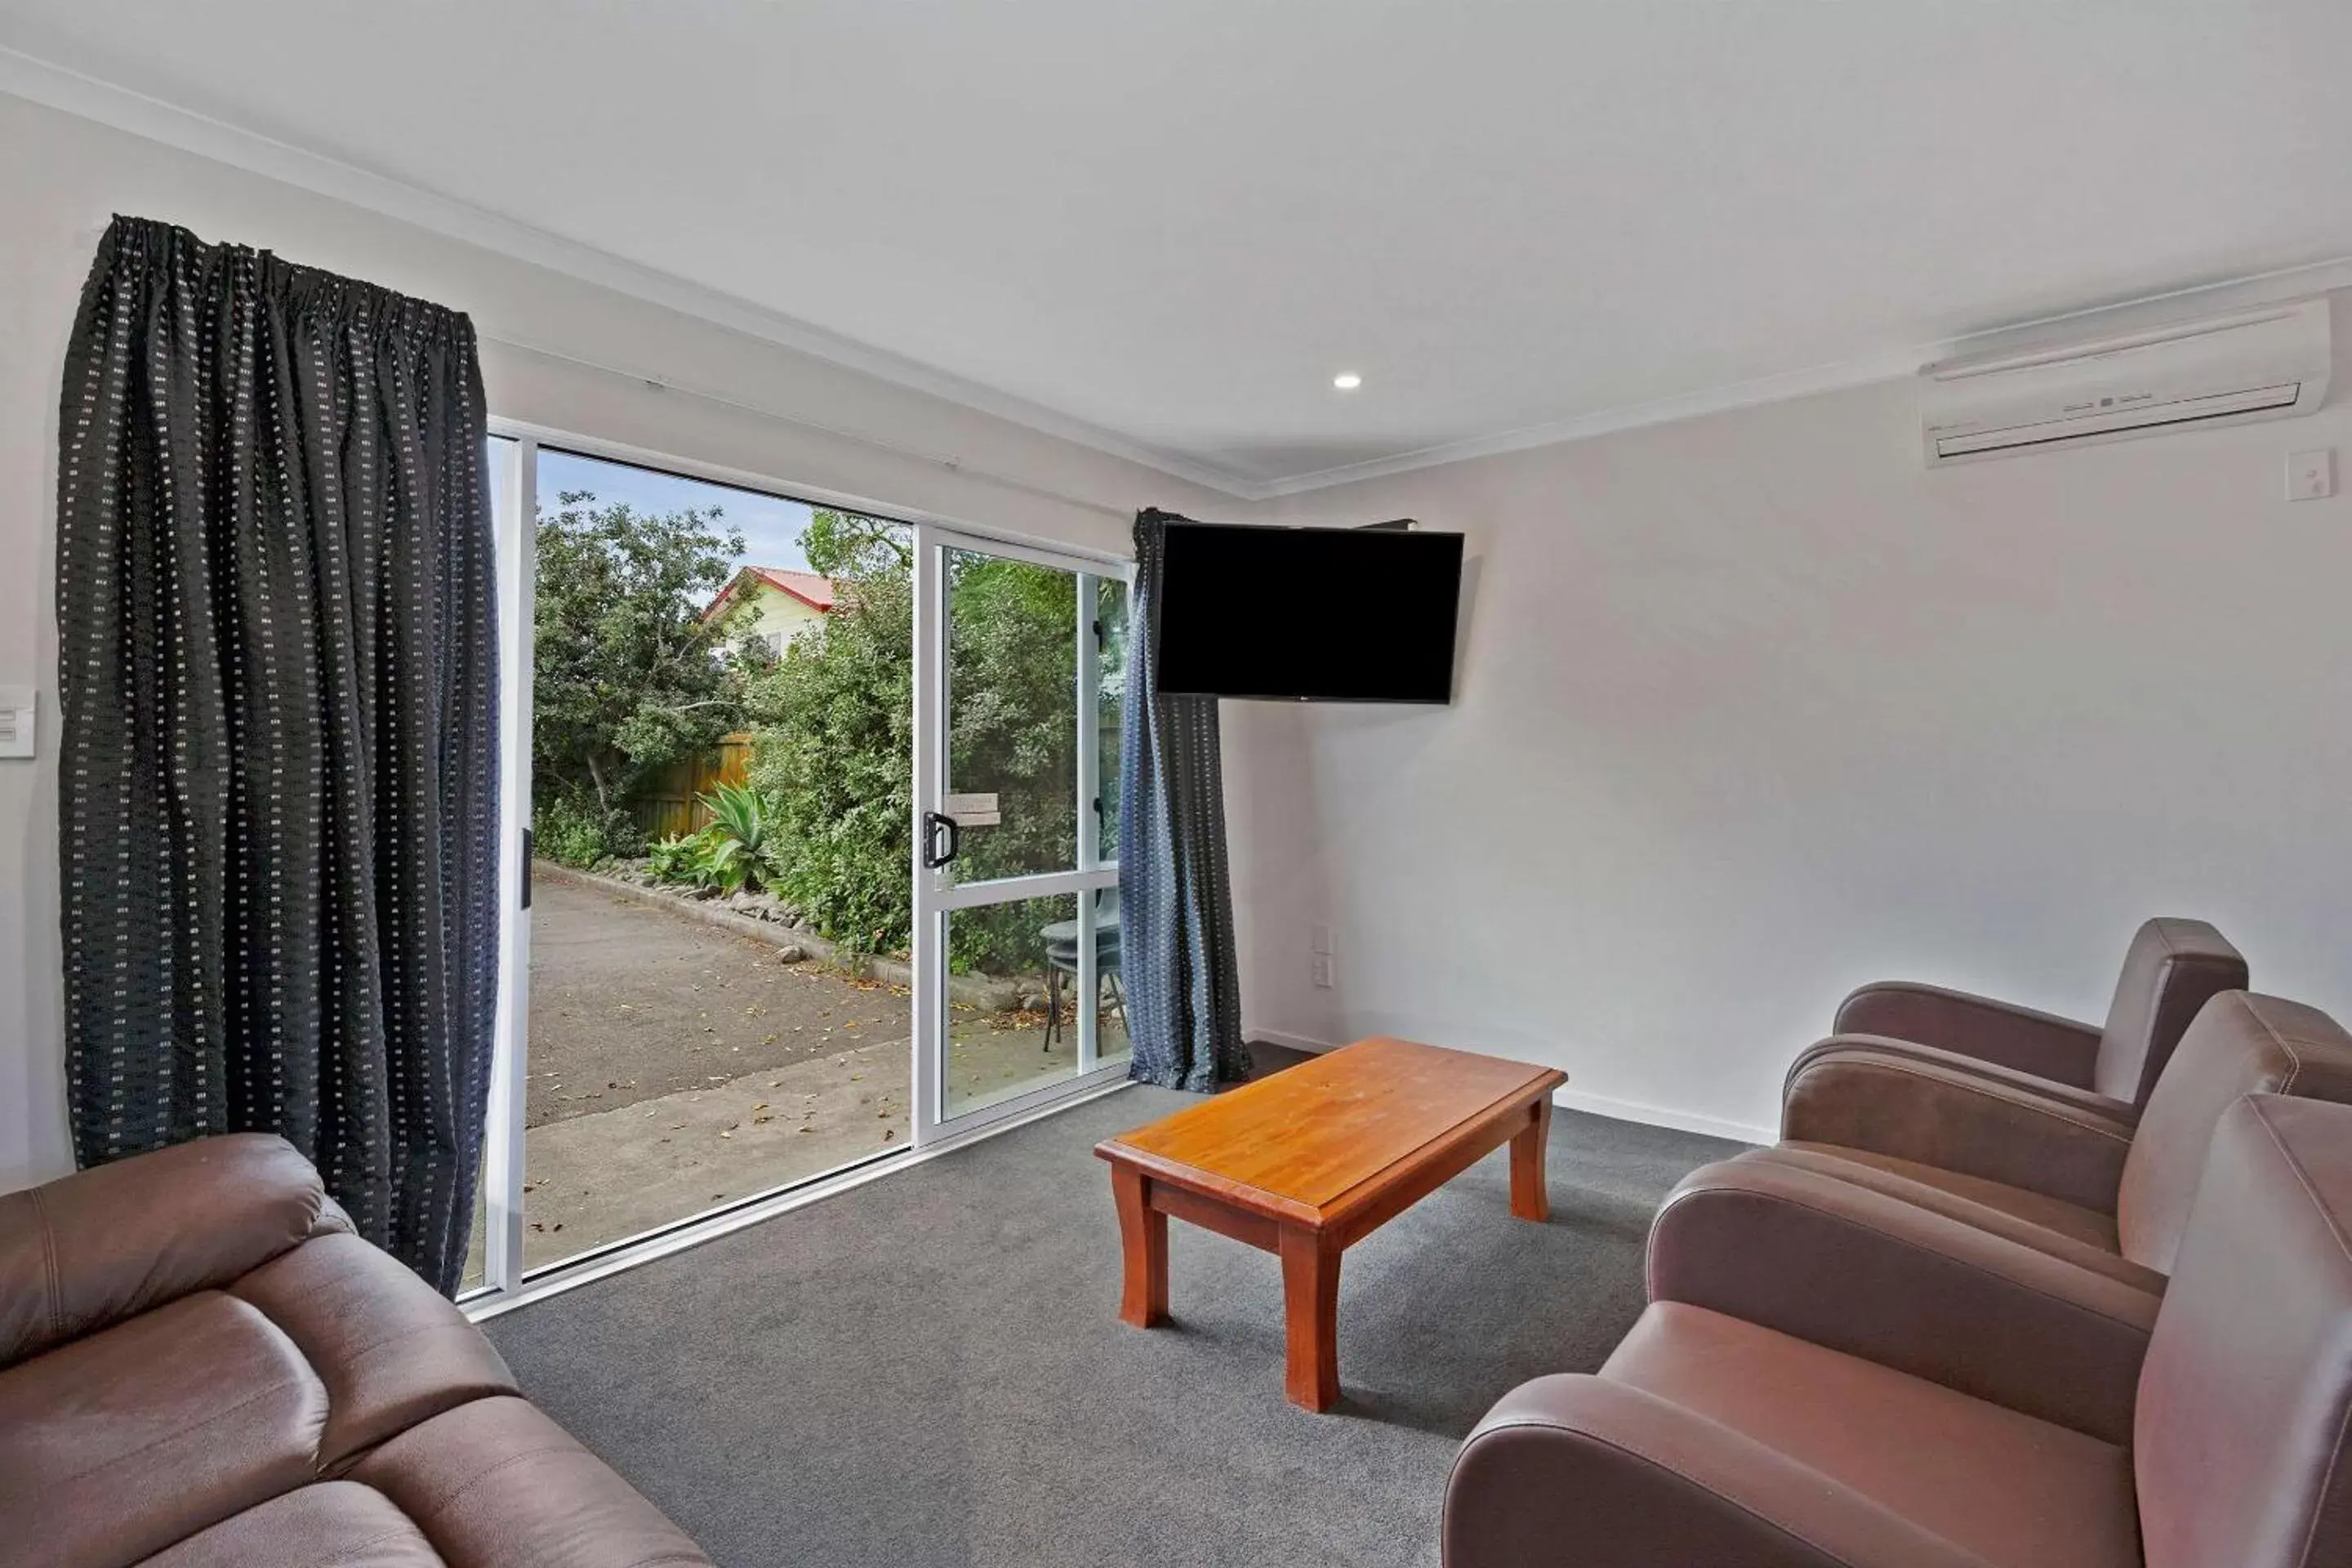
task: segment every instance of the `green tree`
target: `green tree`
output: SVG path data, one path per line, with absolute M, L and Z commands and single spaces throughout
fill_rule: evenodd
M 902 951 L 911 940 L 912 547 L 903 526 L 842 512 L 819 511 L 803 541 L 810 564 L 839 584 L 835 608 L 819 631 L 797 640 L 753 686 L 752 711 L 760 730 L 751 780 L 778 808 L 776 866 L 780 886 L 833 938 L 868 952 Z M 953 552 L 949 552 L 950 787 L 998 795 L 1003 823 L 963 834 L 961 865 L 973 879 L 1074 865 L 1079 816 L 1075 793 L 1076 607 L 1069 574 L 1018 562 Z M 1034 973 L 1044 961 L 1037 908 L 1014 905 L 961 911 L 950 924 L 950 961 L 958 969 Z
M 751 690 L 752 715 L 759 728 L 750 778 L 775 811 L 772 860 L 775 884 L 807 912 L 825 936 L 862 952 L 898 952 L 909 942 L 913 693 L 911 575 L 907 567 L 886 560 L 887 550 L 868 556 L 864 574 L 836 577 L 835 607 L 817 630 L 794 639 Z M 820 548 L 808 550 L 813 567 L 821 560 L 837 573 L 844 561 Z
M 564 492 L 555 511 L 538 516 L 534 644 L 533 795 L 542 806 L 561 800 L 614 819 L 661 768 L 717 741 L 740 721 L 747 669 L 728 646 L 740 624 L 741 605 L 707 622 L 700 611 L 726 582 L 744 543 L 740 531 L 721 532 L 719 509 L 649 515 L 622 504 L 599 507 L 587 492 Z

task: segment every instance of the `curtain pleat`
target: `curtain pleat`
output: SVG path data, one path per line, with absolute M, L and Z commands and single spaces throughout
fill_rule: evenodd
M 1130 1079 L 1203 1092 L 1246 1077 L 1250 1064 L 1242 1032 L 1223 793 L 1218 705 L 1215 697 L 1162 695 L 1155 669 L 1166 530 L 1171 515 L 1147 509 L 1135 520 L 1136 574 L 1121 747 L 1119 841 L 1122 966 L 1132 1047 Z
M 69 342 L 61 403 L 58 594 L 60 642 L 60 847 L 70 1110 L 78 1158 L 86 1166 L 205 1134 L 256 1130 L 280 1132 L 311 1157 L 360 1229 L 446 1291 L 455 1288 L 468 1242 L 488 1082 L 496 988 L 496 625 L 484 401 L 471 323 L 452 310 L 146 220 L 117 217 L 100 246 Z

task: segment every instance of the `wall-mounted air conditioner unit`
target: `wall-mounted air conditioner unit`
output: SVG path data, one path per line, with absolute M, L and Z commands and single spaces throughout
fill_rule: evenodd
M 2315 412 L 2326 397 L 2332 364 L 2329 307 L 2323 298 L 2042 350 L 1977 355 L 1928 365 L 1919 374 L 1926 461 L 1929 467 L 2044 449 Z

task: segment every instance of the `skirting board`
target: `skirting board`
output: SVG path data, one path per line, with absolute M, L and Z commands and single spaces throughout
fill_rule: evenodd
M 1555 1092 L 1554 1102 L 1561 1107 L 1622 1121 L 1721 1138 L 1756 1145 L 1771 1145 L 1779 1141 L 1776 1128 L 1748 1124 L 1562 1088 Z M 1322 1053 L 1337 1048 L 1337 1044 L 1275 1029 L 1244 1025 L 1244 1037 L 1311 1053 Z

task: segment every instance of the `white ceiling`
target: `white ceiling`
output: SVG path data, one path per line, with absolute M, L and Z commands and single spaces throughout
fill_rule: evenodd
M 1633 407 L 1888 354 L 1990 326 L 2352 255 L 2352 5 L 2343 0 L 0 0 L 0 46 L 538 228 L 1077 421 L 1246 494 L 1565 428 Z M 1360 392 L 1332 390 L 1339 370 L 1363 374 Z

